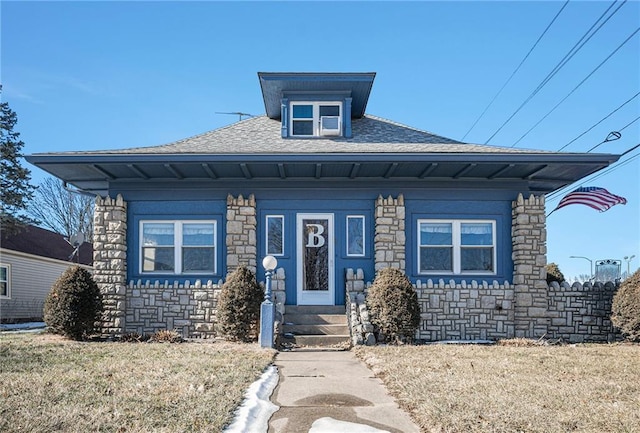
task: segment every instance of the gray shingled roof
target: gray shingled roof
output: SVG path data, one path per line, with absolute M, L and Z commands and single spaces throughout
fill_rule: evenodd
M 222 128 L 164 145 L 101 151 L 65 152 L 65 154 L 100 154 L 104 155 L 113 154 L 299 154 L 316 153 L 320 154 L 335 153 L 514 153 L 542 153 L 538 150 L 520 149 L 464 143 L 375 116 L 365 114 L 364 118 L 352 120 L 353 138 L 282 138 L 280 133 L 281 123 L 264 116 L 253 117 Z

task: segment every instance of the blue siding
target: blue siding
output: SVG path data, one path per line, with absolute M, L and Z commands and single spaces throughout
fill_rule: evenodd
M 373 233 L 374 229 L 373 222 L 374 200 L 324 199 L 305 200 L 301 199 L 288 200 L 284 199 L 265 199 L 261 200 L 257 198 L 258 230 L 258 279 L 264 280 L 264 271 L 261 266 L 261 260 L 266 254 L 266 244 L 265 219 L 267 215 L 284 215 L 284 226 L 285 250 L 283 256 L 278 257 L 278 266 L 284 269 L 286 277 L 287 304 L 295 305 L 297 301 L 297 276 L 296 213 L 334 213 L 335 271 L 335 305 L 341 305 L 345 303 L 345 269 L 350 268 L 362 268 L 367 279 L 373 279 L 374 273 Z M 365 257 L 348 257 L 346 249 L 346 215 L 365 215 Z M 315 193 L 309 192 L 311 196 Z
M 406 272 L 412 281 L 432 279 L 456 280 L 467 279 L 511 281 L 513 272 L 511 230 L 511 201 L 516 197 L 517 191 L 497 190 L 416 187 L 416 182 L 388 183 L 384 186 L 374 183 L 343 183 L 341 187 L 310 187 L 302 182 L 292 188 L 293 180 L 275 186 L 269 184 L 216 188 L 195 188 L 182 184 L 182 188 L 139 189 L 133 185 L 119 190 L 128 202 L 129 226 L 128 279 L 171 281 L 220 279 L 226 275 L 226 194 L 249 196 L 253 192 L 257 205 L 257 278 L 264 281 L 264 271 L 261 265 L 262 258 L 266 255 L 265 215 L 284 215 L 285 245 L 284 256 L 278 257 L 279 267 L 284 268 L 286 274 L 287 304 L 296 304 L 296 296 L 296 213 L 332 213 L 334 217 L 335 267 L 335 304 L 344 304 L 345 268 L 363 268 L 366 282 L 375 278 L 374 229 L 374 215 L 376 199 L 380 195 L 386 197 L 404 194 L 406 210 Z M 417 219 L 484 219 L 496 221 L 497 275 L 466 275 L 455 277 L 448 275 L 419 275 L 417 260 Z M 179 277 L 172 275 L 141 275 L 139 268 L 139 222 L 144 219 L 213 219 L 217 221 L 217 271 L 215 275 L 192 275 Z M 346 249 L 346 215 L 365 215 L 365 257 L 348 257 Z M 181 201 L 174 201 L 177 195 Z
M 129 279 L 138 280 L 178 281 L 182 283 L 186 280 L 193 282 L 199 279 L 205 282 L 210 279 L 216 281 L 226 275 L 226 244 L 225 240 L 226 210 L 226 200 L 204 200 L 200 201 L 134 201 L 128 203 L 128 226 L 127 230 L 128 246 L 127 263 Z M 140 232 L 140 220 L 199 220 L 197 219 L 215 220 L 217 223 L 216 274 L 193 274 L 185 275 L 163 274 L 142 274 L 140 268 L 140 250 L 139 246 Z
M 406 216 L 407 255 L 406 270 L 407 275 L 414 281 L 418 279 L 425 281 L 429 279 L 436 281 L 442 278 L 447 282 L 452 279 L 456 281 L 477 279 L 491 281 L 495 280 L 502 281 L 506 280 L 511 281 L 513 272 L 511 228 L 511 201 L 487 200 L 445 200 L 439 199 L 409 198 L 405 196 Z M 418 273 L 417 252 L 418 233 L 417 224 L 417 219 L 483 219 L 496 221 L 496 232 L 497 264 L 496 275 L 480 275 L 466 274 L 462 276 L 442 275 L 422 275 Z

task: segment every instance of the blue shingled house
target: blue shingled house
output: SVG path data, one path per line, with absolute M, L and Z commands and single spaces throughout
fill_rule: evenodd
M 279 270 L 274 279 L 277 301 L 286 306 L 344 306 L 374 278 L 376 270 L 388 266 L 402 268 L 421 291 L 423 322 L 421 333 L 425 339 L 539 335 L 549 321 L 545 308 L 546 237 L 544 195 L 616 162 L 618 155 L 550 152 L 464 143 L 368 114 L 366 108 L 376 73 L 257 73 L 267 115 L 249 118 L 219 129 L 160 146 L 110 150 L 37 154 L 28 156 L 28 161 L 79 189 L 98 196 L 95 220 L 94 259 L 96 278 L 110 300 L 111 320 L 105 327 L 111 332 L 144 331 L 165 327 L 185 327 L 187 335 L 210 332 L 217 282 L 237 265 L 248 265 L 264 280 L 264 272 L 258 265 L 266 254 L 277 258 Z

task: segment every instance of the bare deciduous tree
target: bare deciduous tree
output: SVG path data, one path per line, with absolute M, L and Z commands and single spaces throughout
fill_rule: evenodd
M 67 189 L 61 180 L 47 177 L 38 187 L 28 207 L 28 214 L 33 218 L 39 221 L 41 226 L 48 228 L 69 238 L 78 233 L 84 234 L 86 240 L 90 241 L 93 231 L 93 217 L 94 201 L 93 197 L 81 194 Z

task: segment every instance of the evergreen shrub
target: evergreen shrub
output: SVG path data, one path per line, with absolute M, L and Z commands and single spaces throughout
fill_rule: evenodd
M 410 281 L 402 271 L 394 268 L 386 268 L 379 271 L 368 293 L 366 301 L 371 317 L 371 321 L 378 330 L 379 338 L 387 342 L 411 342 L 420 323 L 420 312 L 417 294 Z
M 246 342 L 257 341 L 259 331 L 260 307 L 265 298 L 263 289 L 257 282 L 254 272 L 243 266 L 238 268 L 228 276 L 222 288 L 217 305 L 217 318 L 218 324 L 217 328 L 219 335 L 228 340 Z
M 611 319 L 614 325 L 621 330 L 623 335 L 629 340 L 635 342 L 640 342 L 640 269 L 622 282 L 618 290 L 614 296 L 612 306 L 612 315 Z
M 73 266 L 66 270 L 53 285 L 45 301 L 44 308 L 44 319 L 51 332 L 62 335 L 75 340 L 79 340 L 89 337 L 96 329 L 96 323 L 100 320 L 103 309 L 101 293 L 96 283 L 88 271 L 79 266 Z

